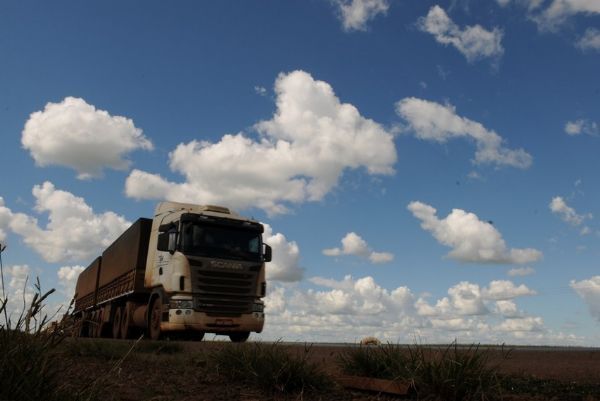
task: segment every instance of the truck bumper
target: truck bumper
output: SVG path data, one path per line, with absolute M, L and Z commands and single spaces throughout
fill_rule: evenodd
M 219 317 L 209 316 L 203 312 L 199 312 L 189 309 L 169 309 L 169 320 L 161 322 L 161 331 L 174 331 L 193 330 L 212 333 L 224 333 L 245 331 L 261 333 L 264 325 L 264 313 L 256 312 L 241 315 L 240 317 Z

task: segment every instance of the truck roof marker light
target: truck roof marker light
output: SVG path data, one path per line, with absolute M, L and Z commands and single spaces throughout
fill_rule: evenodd
M 216 212 L 218 213 L 231 214 L 229 209 L 225 207 L 214 205 L 206 205 L 205 208 L 206 211 Z

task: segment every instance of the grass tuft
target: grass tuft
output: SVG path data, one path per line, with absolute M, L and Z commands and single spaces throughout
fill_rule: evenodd
M 293 355 L 278 343 L 268 344 L 251 343 L 230 346 L 211 352 L 208 356 L 208 363 L 214 366 L 218 374 L 234 381 L 255 387 L 267 393 L 274 394 L 290 394 L 317 393 L 330 389 L 332 385 L 330 378 L 315 364 L 309 361 L 310 347 L 306 347 L 302 355 L 298 356 Z
M 63 338 L 60 332 L 47 329 L 49 318 L 42 314 L 45 299 L 55 291 L 53 289 L 43 294 L 38 280 L 35 286 L 36 292 L 28 307 L 24 307 L 20 314 L 13 319 L 13 315 L 8 312 L 8 298 L 0 299 L 0 314 L 2 321 L 0 325 L 0 399 L 27 400 L 50 399 L 49 396 L 56 392 L 59 367 L 55 362 L 56 353 L 54 351 Z
M 339 356 L 338 363 L 345 374 L 403 381 L 411 383 L 420 399 L 448 401 L 494 400 L 500 398 L 502 386 L 497 373 L 498 367 L 490 364 L 491 349 L 482 350 L 477 344 L 464 348 L 455 342 L 444 348 L 428 347 L 418 344 L 406 347 L 392 344 L 381 345 L 377 347 L 360 347 L 346 351 Z

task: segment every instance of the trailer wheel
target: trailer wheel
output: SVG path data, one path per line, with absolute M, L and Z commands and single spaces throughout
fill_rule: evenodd
M 113 319 L 112 332 L 112 336 L 115 340 L 116 339 L 120 338 L 121 334 L 121 328 L 122 310 L 122 306 L 117 306 L 115 312 Z
M 90 337 L 94 338 L 98 338 L 99 336 L 100 331 L 99 324 L 100 326 L 99 312 L 95 310 L 92 314 L 91 319 L 91 324 Z
M 234 332 L 236 333 L 231 333 L 230 332 L 229 337 L 232 342 L 239 343 L 245 342 L 249 338 L 250 332 Z
M 120 323 L 121 327 L 120 331 L 122 339 L 128 339 L 132 338 L 132 333 L 133 329 L 131 326 L 131 307 L 126 304 L 122 308 L 122 314 Z
M 149 314 L 149 323 L 148 321 L 149 335 L 150 339 L 155 340 L 159 340 L 161 337 L 161 331 L 160 326 L 162 318 L 162 302 L 160 297 L 155 297 L 152 302 L 151 307 Z

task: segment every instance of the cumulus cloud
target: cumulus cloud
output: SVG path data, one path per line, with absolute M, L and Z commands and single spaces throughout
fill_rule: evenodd
M 533 262 L 541 259 L 542 255 L 540 251 L 531 248 L 521 249 L 509 249 L 500 233 L 492 224 L 480 220 L 474 213 L 470 213 L 460 209 L 454 209 L 445 219 L 439 219 L 436 214 L 437 210 L 431 206 L 415 200 L 408 205 L 408 210 L 421 221 L 421 227 L 425 230 L 430 232 L 439 243 L 453 249 L 446 256 L 461 262 L 476 263 L 521 264 Z
M 12 218 L 12 214 L 11 210 L 6 207 L 4 200 L 1 196 L 0 199 L 0 243 L 5 241 L 7 234 L 7 230 L 9 226 L 10 222 Z
M 570 282 L 570 286 L 584 301 L 588 305 L 591 315 L 600 322 L 600 275 L 598 276 L 594 276 L 588 279 L 577 281 L 573 280 Z
M 126 182 L 126 195 L 138 199 L 166 199 L 211 204 L 223 204 L 240 209 L 258 207 L 272 214 L 285 213 L 291 204 L 320 200 L 336 186 L 344 170 L 363 168 L 371 175 L 387 175 L 395 173 L 393 167 L 397 156 L 392 134 L 375 122 L 362 116 L 353 105 L 340 102 L 329 83 L 316 80 L 307 72 L 295 71 L 288 74 L 280 74 L 275 83 L 277 110 L 271 119 L 254 125 L 260 137 L 257 141 L 243 134 L 225 135 L 219 142 L 195 141 L 179 145 L 170 155 L 170 169 L 187 177 L 184 183 L 171 182 L 158 175 L 136 170 L 131 173 Z
M 504 147 L 504 139 L 492 130 L 486 129 L 482 124 L 460 116 L 456 114 L 455 107 L 449 104 L 445 105 L 412 97 L 400 100 L 396 105 L 396 113 L 408 123 L 408 129 L 412 130 L 417 138 L 440 143 L 456 138 L 468 138 L 475 141 L 477 149 L 475 155 L 474 164 L 494 164 L 498 166 L 510 166 L 524 169 L 529 167 L 532 162 L 532 156 L 523 149 L 514 150 Z
M 131 162 L 125 158 L 127 154 L 137 149 L 151 150 L 154 146 L 143 134 L 141 129 L 135 127 L 132 120 L 121 116 L 112 116 L 106 111 L 97 109 L 80 98 L 68 97 L 59 103 L 47 103 L 43 111 L 38 111 L 31 114 L 22 132 L 22 146 L 29 151 L 38 166 L 58 165 L 69 167 L 76 170 L 80 179 L 87 179 L 100 176 L 104 168 L 123 170 L 129 168 Z
M 532 18 L 537 22 L 540 29 L 549 30 L 555 30 L 569 18 L 578 14 L 581 14 L 590 16 L 600 14 L 600 3 L 596 0 L 553 0 L 548 7 L 543 10 Z
M 74 266 L 63 266 L 58 269 L 57 274 L 62 291 L 68 300 L 74 296 L 76 282 L 79 275 L 85 268 L 84 266 L 76 265 Z
M 516 303 L 512 300 L 498 300 L 495 304 L 495 312 L 505 317 L 513 318 L 518 317 L 522 314 L 518 309 Z
M 7 298 L 7 311 L 10 313 L 15 313 L 19 314 L 23 312 L 24 306 L 29 304 L 33 298 L 33 291 L 31 286 L 32 282 L 31 277 L 31 268 L 27 265 L 11 265 L 7 266 L 4 266 L 4 288 L 7 294 L 1 294 Z M 0 321 L 4 321 L 4 316 L 0 316 Z
M 494 300 L 509 300 L 518 297 L 536 295 L 536 291 L 530 289 L 524 284 L 517 286 L 512 282 L 508 280 L 494 280 L 490 282 L 489 286 L 482 290 L 482 295 L 485 299 Z
M 451 20 L 444 10 L 440 6 L 436 5 L 431 7 L 426 17 L 419 18 L 418 24 L 419 30 L 429 33 L 433 35 L 438 43 L 454 46 L 470 62 L 485 58 L 498 58 L 502 56 L 504 50 L 501 44 L 503 33 L 500 29 L 495 28 L 490 31 L 479 25 L 467 26 L 463 29 Z
M 332 0 L 337 7 L 342 24 L 345 31 L 365 31 L 367 28 L 367 23 L 378 15 L 381 14 L 385 15 L 387 13 L 389 6 L 389 0 Z
M 393 253 L 385 252 L 377 252 L 372 250 L 366 242 L 357 234 L 353 232 L 349 232 L 341 241 L 342 247 L 331 248 L 323 250 L 323 254 L 327 256 L 331 256 L 352 255 L 369 259 L 371 262 L 376 264 L 381 263 L 387 263 L 392 261 L 394 257 Z
M 518 317 L 510 318 L 506 319 L 497 326 L 496 325 L 495 330 L 503 331 L 508 332 L 518 332 L 527 333 L 540 331 L 544 331 L 544 326 L 543 319 L 540 317 L 526 316 L 528 317 Z
M 600 51 L 600 30 L 593 28 L 587 28 L 583 36 L 577 41 L 576 46 L 582 50 L 585 51 L 591 50 Z
M 406 285 L 386 289 L 369 276 L 358 278 L 346 275 L 342 280 L 314 276 L 308 280 L 318 288 L 304 288 L 275 286 L 269 290 L 265 303 L 270 322 L 263 335 L 267 338 L 280 338 L 283 334 L 286 339 L 320 341 L 356 341 L 367 335 L 373 335 L 384 341 L 403 342 L 414 341 L 415 336 L 430 342 L 446 342 L 455 335 L 448 332 L 459 332 L 463 341 L 541 343 L 552 334 L 543 327 L 543 322 L 539 317 L 530 316 L 518 309 L 515 301 L 519 296 L 527 295 L 520 286 L 492 283 L 484 287 L 468 282 L 461 282 L 448 289 L 448 295 L 430 304 L 424 297 L 417 297 Z M 496 300 L 499 287 L 511 288 L 510 299 Z M 538 333 L 531 339 L 526 336 L 527 332 Z
M 593 215 L 590 213 L 583 215 L 577 213 L 572 207 L 568 206 L 564 199 L 558 195 L 552 199 L 549 205 L 550 210 L 555 214 L 559 215 L 562 220 L 567 223 L 575 227 L 581 226 L 586 219 L 592 219 Z M 591 233 L 591 229 L 584 225 L 580 231 L 580 235 L 586 235 Z
M 512 277 L 519 276 L 525 276 L 530 275 L 535 273 L 535 269 L 531 267 L 523 267 L 521 268 L 513 268 L 509 270 L 507 274 Z
M 304 269 L 299 266 L 300 252 L 298 245 L 295 241 L 287 241 L 285 235 L 278 233 L 274 234 L 270 225 L 264 223 L 264 231 L 263 236 L 264 242 L 272 247 L 273 251 L 273 258 L 271 262 L 267 264 L 266 272 L 268 280 L 291 282 L 302 280 Z
M 34 250 L 46 261 L 52 263 L 70 260 L 75 261 L 89 261 L 96 256 L 126 229 L 131 224 L 123 217 L 111 212 L 96 214 L 83 198 L 76 196 L 69 192 L 56 189 L 51 182 L 46 181 L 41 185 L 34 186 L 32 191 L 36 200 L 35 211 L 39 213 L 48 213 L 48 221 L 45 228 L 41 227 L 36 218 L 23 213 L 11 213 L 9 226 L 11 230 L 21 236 L 25 244 Z
M 565 125 L 564 129 L 567 134 L 571 136 L 576 136 L 581 134 L 585 134 L 594 136 L 599 134 L 600 130 L 597 123 L 586 119 L 580 119 L 573 121 L 568 121 Z

